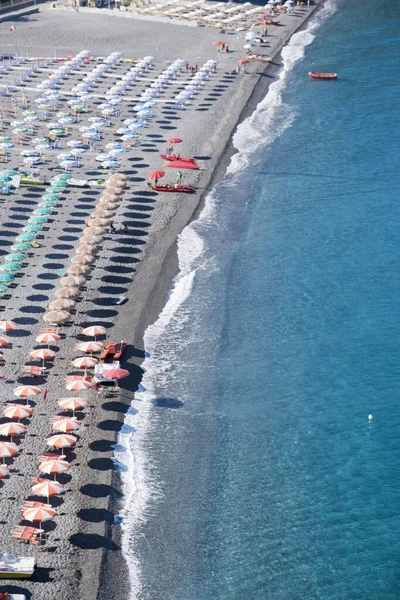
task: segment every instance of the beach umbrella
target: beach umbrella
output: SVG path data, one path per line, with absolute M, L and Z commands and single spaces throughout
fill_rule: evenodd
M 43 321 L 50 324 L 60 324 L 65 323 L 72 320 L 72 316 L 69 312 L 59 310 L 61 311 L 51 311 L 47 313 L 43 316 Z
M 35 224 L 43 224 L 47 222 L 48 220 L 49 219 L 45 216 L 34 216 L 29 218 L 29 222 Z
M 8 290 L 8 286 L 6 285 L 4 285 L 0 284 L 0 292 L 4 292 Z
M 10 249 L 14 251 L 26 250 L 31 249 L 31 245 L 28 243 L 15 243 L 17 244 L 13 244 Z
M 17 263 L 13 263 L 12 262 L 1 265 L 0 266 L 0 271 L 5 272 L 13 272 L 18 270 L 21 268 L 21 264 Z
M 70 398 L 61 398 L 58 403 L 61 409 L 67 411 L 72 411 L 73 416 L 76 410 L 81 410 L 87 406 L 87 401 L 81 398 L 76 398 L 72 397 Z
M 69 381 L 66 384 L 66 389 L 70 391 L 81 391 L 89 389 L 93 387 L 92 383 L 86 380 L 82 379 L 79 380 Z
M 19 436 L 23 434 L 27 431 L 27 427 L 20 423 L 10 422 L 0 424 L 0 436 L 10 437 L 12 443 L 13 436 Z
M 48 306 L 48 310 L 65 310 L 70 312 L 76 308 L 76 303 L 74 300 L 70 299 L 60 299 L 52 301 Z
M 16 241 L 21 242 L 29 242 L 35 239 L 36 235 L 33 233 L 25 233 L 16 237 Z
M 99 342 L 83 342 L 76 345 L 77 349 L 84 352 L 94 353 L 101 352 L 105 345 Z
M 78 276 L 67 276 L 60 279 L 60 285 L 64 288 L 83 286 L 85 285 L 86 281 L 84 277 Z
M 52 211 L 51 208 L 40 208 L 33 211 L 34 216 L 35 215 L 39 215 L 39 216 L 43 215 L 47 215 L 51 214 Z M 43 204 L 42 205 L 43 207 Z
M 51 192 L 52 193 L 47 193 L 41 196 L 42 199 L 45 200 L 55 200 L 59 199 L 61 195 L 60 194 Z
M 70 179 L 72 176 L 71 174 L 61 173 L 62 174 L 57 174 L 53 179 L 54 181 L 58 181 L 61 180 L 61 181 Z
M 96 246 L 97 245 L 91 245 L 86 243 L 85 239 L 85 244 L 83 244 L 77 248 L 75 252 L 76 252 L 77 255 L 85 255 L 96 254 L 98 250 Z
M 15 456 L 19 453 L 19 448 L 15 443 L 2 441 L 1 443 L 0 441 L 0 455 L 3 459 L 3 465 L 6 457 L 7 458 Z
M 9 283 L 14 280 L 14 275 L 9 273 L 0 273 L 0 283 Z
M 237 60 L 237 63 L 240 64 L 245 64 L 249 63 L 249 60 L 247 59 L 241 59 Z
M 19 328 L 18 324 L 12 321 L 0 320 L 0 330 L 5 332 L 12 331 Z
M 43 473 L 50 474 L 54 474 L 54 480 L 56 480 L 56 475 L 65 472 L 71 467 L 70 463 L 64 460 L 58 459 L 51 460 L 45 461 L 39 465 L 39 470 Z
M 104 228 L 96 226 L 97 227 L 91 227 L 85 230 L 82 234 L 83 238 L 87 237 L 86 236 L 90 237 L 95 236 L 102 236 L 104 233 Z
M 23 385 L 21 386 L 17 386 L 13 391 L 14 395 L 15 395 L 22 398 L 27 398 L 39 395 L 41 394 L 41 392 L 40 388 L 36 386 Z
M 7 347 L 8 345 L 8 341 L 4 338 L 0 337 L 0 347 Z
M 71 259 L 71 263 L 73 264 L 82 265 L 92 265 L 95 260 L 95 257 L 91 254 L 80 254 L 75 256 Z
M 65 448 L 74 446 L 78 442 L 77 438 L 72 435 L 64 433 L 53 435 L 47 438 L 47 444 L 54 448 Z
M 51 496 L 55 496 L 60 494 L 65 490 L 65 486 L 55 481 L 48 480 L 48 481 L 39 483 L 33 486 L 32 487 L 32 491 L 34 495 L 47 497 L 48 503 Z
M 60 335 L 55 333 L 42 333 L 36 337 L 36 341 L 41 344 L 54 345 L 60 341 Z
M 1 170 L 1 175 L 9 176 L 11 177 L 18 174 L 19 173 L 15 170 L 11 169 Z
M 4 464 L 1 464 L 0 467 L 0 479 L 1 479 L 5 478 L 8 474 L 9 473 L 8 468 L 8 466 Z
M 77 368 L 82 369 L 84 369 L 86 374 L 86 370 L 95 366 L 99 361 L 95 358 L 87 356 L 85 357 L 80 357 L 72 361 L 72 365 Z
M 95 337 L 95 338 L 106 333 L 107 329 L 103 326 L 97 325 L 93 325 L 87 327 L 82 330 L 82 334 L 89 337 Z
M 179 138 L 175 137 L 167 139 L 167 143 L 173 144 L 177 144 L 183 142 L 183 140 Z
M 31 416 L 33 412 L 30 407 L 16 404 L 9 404 L 3 411 L 3 415 L 8 418 L 14 419 L 18 419 L 18 421 L 23 418 L 27 418 Z
M 118 368 L 114 369 L 108 369 L 106 372 L 108 378 L 115 379 L 119 379 L 124 378 L 130 375 L 130 372 L 125 369 Z
M 42 527 L 42 523 L 53 519 L 56 514 L 56 511 L 52 509 L 46 508 L 40 507 L 42 508 L 30 508 L 23 512 L 22 516 L 26 520 L 31 522 L 35 522 L 39 523 L 39 531 L 41 532 Z
M 35 210 L 32 214 L 36 215 L 38 214 L 42 216 L 48 215 L 52 212 L 51 209 L 52 208 L 57 205 L 57 201 L 53 200 L 45 200 L 47 201 L 42 201 L 38 204 L 39 210 Z
M 21 253 L 10 253 L 4 257 L 4 260 L 8 262 L 17 262 L 22 260 L 25 258 L 25 254 Z
M 91 270 L 89 266 L 85 265 L 71 264 L 73 265 L 70 265 L 67 271 L 68 276 L 69 275 L 78 275 L 80 276 L 89 274 Z
M 148 176 L 149 179 L 153 180 L 157 180 L 161 178 L 165 175 L 165 171 L 159 170 L 155 170 L 157 171 L 152 171 Z
M 113 207 L 107 208 L 96 208 L 94 211 L 91 215 L 92 218 L 107 218 L 105 219 L 112 217 L 116 212 L 118 208 L 119 207 L 114 205 Z
M 30 352 L 30 357 L 33 359 L 38 359 L 42 360 L 42 364 L 44 368 L 44 364 L 45 360 L 50 360 L 54 358 L 56 354 L 56 352 L 52 350 L 43 348 L 39 348 L 41 349 L 37 349 Z
M 67 433 L 65 432 L 75 431 L 79 430 L 81 426 L 81 422 L 74 417 L 72 417 L 67 419 L 63 418 L 53 422 L 52 427 L 54 431 L 62 432 Z
M 28 224 L 22 228 L 22 231 L 27 232 L 36 232 L 41 231 L 42 227 L 42 224 Z

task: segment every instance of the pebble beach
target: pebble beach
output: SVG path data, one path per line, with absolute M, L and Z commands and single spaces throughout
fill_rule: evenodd
M 113 171 L 129 177 L 112 222 L 117 229 L 124 224 L 128 231 L 112 233 L 107 226 L 69 322 L 58 327 L 62 338 L 55 346 L 56 356 L 46 363 L 47 371 L 42 377 L 25 377 L 22 366 L 42 363 L 30 360 L 29 352 L 40 347 L 35 338 L 47 324 L 43 320 L 86 228 L 86 221 L 97 206 L 104 188 L 68 187 L 54 205 L 37 238 L 39 247 L 29 249 L 11 285 L 2 299 L 2 319 L 14 321 L 18 329 L 3 334 L 9 345 L 3 349 L 1 409 L 16 399 L 12 392 L 17 385 L 33 384 L 48 392 L 30 399 L 34 414 L 21 422 L 27 425 L 27 433 L 19 438 L 20 453 L 8 461 L 9 475 L 0 481 L 0 535 L 2 551 L 36 557 L 37 568 L 32 580 L 0 583 L 0 590 L 45 600 L 75 598 L 84 600 L 129 598 L 129 580 L 121 553 L 118 514 L 123 501 L 113 447 L 140 380 L 144 330 L 156 319 L 165 302 L 171 280 L 177 271 L 176 237 L 201 208 L 204 197 L 221 178 L 234 150 L 230 140 L 237 124 L 250 115 L 279 73 L 279 51 L 319 5 L 308 6 L 302 6 L 280 16 L 279 26 L 268 26 L 268 35 L 256 50 L 272 58 L 271 63 L 256 61 L 245 64 L 242 72 L 236 73 L 237 61 L 244 58 L 245 30 L 222 34 L 213 27 L 196 27 L 170 23 L 156 18 L 145 20 L 112 15 L 106 10 L 92 13 L 42 5 L 39 13 L 16 21 L 16 34 L 10 30 L 9 22 L 0 22 L 1 53 L 20 52 L 27 60 L 15 66 L 3 61 L 4 72 L 0 74 L 0 91 L 15 87 L 9 94 L 0 96 L 3 135 L 15 140 L 1 169 L 17 169 L 24 165 L 22 151 L 33 148 L 32 139 L 48 135 L 48 123 L 58 119 L 56 112 L 69 113 L 72 90 L 101 63 L 95 59 L 121 52 L 121 56 L 95 85 L 86 107 L 58 140 L 59 147 L 42 151 L 42 162 L 31 170 L 46 185 L 13 187 L 8 195 L 1 195 L 0 264 L 31 216 L 57 173 L 61 173 L 59 155 L 68 151 L 67 141 L 83 138 L 80 129 L 101 113 L 100 104 L 106 100 L 108 91 L 134 67 L 133 62 L 151 56 L 147 66 L 125 92 L 116 114 L 108 115 L 99 135 L 81 156 L 80 165 L 70 170 L 74 179 L 96 181 L 108 178 Z M 41 500 L 32 493 L 33 478 L 38 477 L 39 456 L 49 449 L 45 441 L 52 432 L 51 422 L 54 415 L 61 414 L 58 399 L 70 395 L 84 397 L 88 407 L 76 415 L 82 422 L 74 448 L 65 452 L 71 468 L 57 479 L 67 487 L 62 495 L 49 498 L 57 516 L 42 526 L 49 537 L 44 547 L 25 546 L 11 537 L 15 527 L 23 523 L 20 507 L 25 500 Z M 66 376 L 79 373 L 70 363 L 82 354 L 75 347 L 80 342 L 94 339 L 82 337 L 82 328 L 101 324 L 108 332 L 99 341 L 126 340 L 128 345 L 120 365 L 131 372 L 115 391 L 87 391 L 71 394 L 65 390 Z M 123 121 L 133 117 L 141 96 L 168 67 L 183 58 L 181 68 L 157 96 L 133 143 L 125 143 L 116 168 L 104 171 L 96 157 L 107 152 L 107 144 L 123 141 L 117 130 L 124 127 Z M 93 60 L 83 61 L 56 86 L 60 96 L 47 118 L 32 122 L 23 138 L 15 139 L 12 122 L 20 120 L 26 110 L 34 109 L 40 87 L 64 62 L 39 62 L 44 57 L 74 57 L 84 50 L 88 50 Z M 166 171 L 161 181 L 175 184 L 176 170 L 165 167 L 162 155 L 171 136 L 184 140 L 173 150 L 196 160 L 200 170 L 183 170 L 183 184 L 194 188 L 191 194 L 156 192 L 148 187 L 148 174 L 156 168 Z M 201 67 L 215 59 L 215 68 L 210 68 L 203 85 L 184 106 L 178 106 L 176 96 L 190 85 L 193 75 L 185 65 Z M 214 41 L 229 43 L 230 51 L 217 53 Z M 19 77 L 36 66 L 32 75 L 19 86 Z M 11 99 L 22 98 L 23 107 L 15 107 Z M 121 306 L 114 303 L 122 295 L 125 300 Z

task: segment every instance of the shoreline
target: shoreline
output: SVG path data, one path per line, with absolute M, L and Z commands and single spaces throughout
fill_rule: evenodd
M 324 5 L 324 0 L 320 0 L 308 10 L 297 27 L 292 30 L 286 42 L 282 43 L 271 55 L 273 60 L 265 66 L 262 72 L 257 73 L 257 78 L 235 124 L 233 125 L 224 145 L 218 156 L 190 217 L 183 225 L 181 231 L 192 222 L 198 218 L 204 207 L 206 198 L 215 186 L 223 180 L 232 158 L 238 152 L 233 143 L 233 135 L 239 125 L 254 113 L 259 103 L 266 95 L 271 84 L 276 81 L 282 68 L 282 62 L 281 53 L 283 48 L 294 33 L 301 31 L 309 20 Z M 164 307 L 175 278 L 179 274 L 178 251 L 178 241 L 177 236 L 166 252 L 161 264 L 162 275 L 157 278 L 154 286 L 145 297 L 152 296 L 152 302 L 143 307 L 135 328 L 133 342 L 135 347 L 141 349 L 143 354 L 135 362 L 138 367 L 145 361 L 143 336 L 147 328 L 156 322 Z M 129 570 L 121 550 L 114 553 L 103 552 L 97 600 L 116 600 L 127 595 L 129 591 Z M 121 528 L 110 528 L 110 537 L 117 545 L 121 547 Z M 122 493 L 122 482 L 118 472 L 113 471 L 112 484 Z M 121 508 L 121 500 L 111 499 L 109 506 L 110 511 L 118 513 Z M 125 422 L 123 417 L 120 422 Z M 118 586 L 114 587 L 117 580 Z

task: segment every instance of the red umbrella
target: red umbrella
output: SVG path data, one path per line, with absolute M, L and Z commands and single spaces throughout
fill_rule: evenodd
M 108 369 L 104 371 L 104 374 L 108 377 L 106 378 L 115 379 L 120 379 L 126 377 L 130 374 L 128 370 L 116 368 L 117 369 Z
M 174 144 L 180 143 L 184 141 L 183 140 L 179 138 L 169 138 L 167 141 L 167 143 Z
M 157 171 L 152 171 L 148 176 L 148 178 L 154 180 L 162 178 L 165 174 L 165 171 L 159 170 L 155 170 Z
M 193 162 L 178 160 L 176 160 L 172 161 L 166 162 L 164 166 L 171 168 L 184 169 L 190 169 L 197 170 L 199 169 L 199 165 L 197 163 Z
M 240 59 L 236 62 L 239 64 L 245 64 L 249 63 L 249 60 L 247 59 Z

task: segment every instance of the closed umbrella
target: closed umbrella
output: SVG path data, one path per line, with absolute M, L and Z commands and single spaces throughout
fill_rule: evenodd
M 71 311 L 75 309 L 76 307 L 76 302 L 73 300 L 63 298 L 65 299 L 60 299 L 52 301 L 48 306 L 49 310 L 62 310 Z
M 55 291 L 55 298 L 60 299 L 73 299 L 79 297 L 81 294 L 80 288 L 76 286 L 72 286 L 68 287 L 63 287 Z
M 13 436 L 18 436 L 23 434 L 27 431 L 27 427 L 21 423 L 11 422 L 8 422 L 0 424 L 0 436 L 10 437 L 12 443 Z
M 48 503 L 51 496 L 56 496 L 65 491 L 65 486 L 59 483 L 54 481 L 49 480 L 45 482 L 41 482 L 37 484 L 32 487 L 32 491 L 34 495 L 47 497 Z
M 91 382 L 89 382 L 85 380 L 76 380 L 74 381 L 68 381 L 66 384 L 66 389 L 70 391 L 81 391 L 89 389 L 93 387 Z
M 72 411 L 73 416 L 76 410 L 80 410 L 86 407 L 87 405 L 87 401 L 81 398 L 76 398 L 70 397 L 72 398 L 61 398 L 58 403 L 61 409 L 67 411 Z
M 41 344 L 53 345 L 59 342 L 60 340 L 60 335 L 55 333 L 42 333 L 36 337 L 36 341 Z
M 19 421 L 20 419 L 27 418 L 31 416 L 33 412 L 31 408 L 26 406 L 15 404 L 8 404 L 3 411 L 3 415 L 8 418 L 12 419 L 16 419 Z
M 50 324 L 59 324 L 68 322 L 72 320 L 72 316 L 69 312 L 65 311 L 50 311 L 43 316 L 43 321 Z
M 7 458 L 15 456 L 19 453 L 19 448 L 15 443 L 2 441 L 1 443 L 0 441 L 0 455 L 3 459 L 3 465 L 6 457 Z
M 81 428 L 81 422 L 74 417 L 70 418 L 66 419 L 63 418 L 53 422 L 52 427 L 54 431 L 62 432 L 66 432 L 77 431 Z
M 73 287 L 84 286 L 86 282 L 85 278 L 80 276 L 67 276 L 60 279 L 60 285 L 64 288 Z

